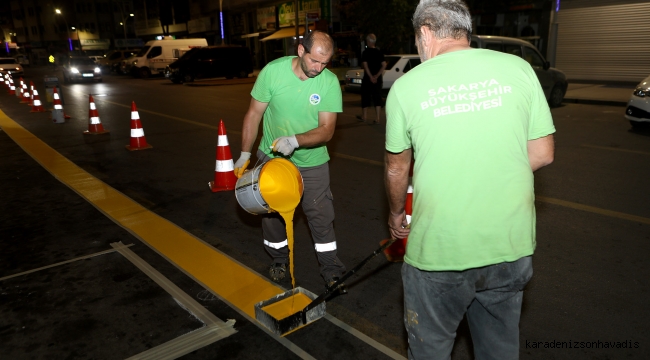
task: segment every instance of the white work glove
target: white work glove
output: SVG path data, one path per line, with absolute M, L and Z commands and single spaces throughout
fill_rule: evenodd
M 250 160 L 251 152 L 244 152 L 242 151 L 240 156 L 236 163 L 234 165 L 234 173 L 237 178 L 239 178 L 243 175 L 247 168 L 249 164 Z
M 299 147 L 299 145 L 295 135 L 290 136 L 280 137 L 274 140 L 272 147 L 273 151 L 281 153 L 286 156 L 289 156 L 295 149 Z

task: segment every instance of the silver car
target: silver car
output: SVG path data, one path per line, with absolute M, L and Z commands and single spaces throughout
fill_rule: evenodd
M 531 66 L 535 72 L 541 85 L 550 106 L 555 107 L 560 106 L 566 92 L 568 85 L 566 75 L 561 71 L 555 68 L 550 67 L 550 63 L 546 60 L 532 44 L 523 40 L 509 37 L 478 35 L 473 35 L 470 45 L 474 48 L 480 48 L 498 51 L 518 56 L 527 61 Z
M 11 71 L 11 74 L 20 76 L 24 75 L 24 71 L 22 66 L 17 62 L 15 58 L 5 57 L 0 59 L 0 74 L 5 74 Z
M 385 61 L 387 62 L 387 66 L 384 72 L 383 77 L 382 89 L 386 90 L 390 88 L 396 80 L 416 66 L 420 64 L 421 61 L 419 55 L 415 54 L 404 54 L 400 55 L 385 55 Z M 345 82 L 345 91 L 352 92 L 360 92 L 364 71 L 363 69 L 347 70 Z
M 633 92 L 628 103 L 625 113 L 625 118 L 630 121 L 630 123 L 634 129 L 640 129 L 646 127 L 650 127 L 650 76 L 649 76 L 639 83 Z

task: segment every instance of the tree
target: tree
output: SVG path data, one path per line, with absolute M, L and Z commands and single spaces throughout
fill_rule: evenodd
M 355 24 L 358 32 L 362 34 L 374 33 L 378 39 L 378 45 L 387 53 L 404 53 L 407 49 L 411 49 L 413 44 L 408 43 L 413 41 L 414 33 L 411 20 L 415 8 L 420 0 L 356 0 L 354 1 L 342 2 L 339 8 L 342 17 L 349 23 Z

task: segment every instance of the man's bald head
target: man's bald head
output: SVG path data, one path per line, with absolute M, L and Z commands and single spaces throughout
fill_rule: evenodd
M 312 50 L 317 51 L 321 54 L 319 55 L 329 56 L 333 55 L 334 43 L 331 37 L 327 33 L 317 30 L 315 30 L 308 33 L 303 39 L 302 45 L 307 53 L 311 53 Z

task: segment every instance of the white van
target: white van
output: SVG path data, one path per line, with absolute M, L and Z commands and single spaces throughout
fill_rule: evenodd
M 146 78 L 152 74 L 163 73 L 166 67 L 176 60 L 186 52 L 193 48 L 208 46 L 206 39 L 178 39 L 176 40 L 170 39 L 168 40 L 154 40 L 147 42 L 137 55 L 131 59 L 131 74 Z

